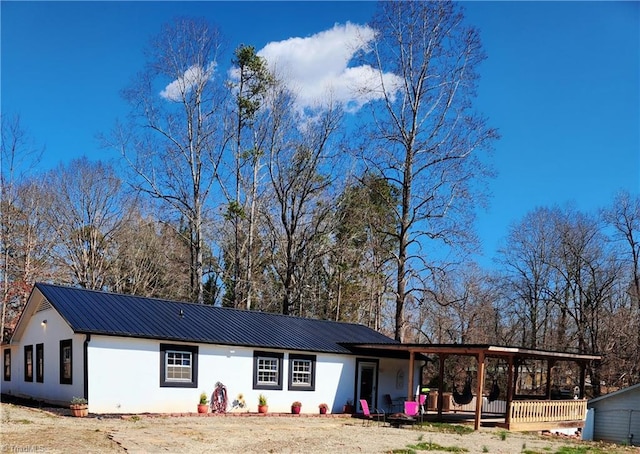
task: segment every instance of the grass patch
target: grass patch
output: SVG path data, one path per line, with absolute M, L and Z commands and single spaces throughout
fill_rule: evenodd
M 469 451 L 465 448 L 454 446 L 443 446 L 436 443 L 430 442 L 423 442 L 415 445 L 409 445 L 408 448 L 417 450 L 422 451 L 430 451 L 449 452 L 460 453 Z
M 617 452 L 616 450 L 606 449 L 601 448 L 592 446 L 586 446 L 561 446 L 558 450 L 554 451 L 554 454 L 611 454 Z M 543 448 L 543 451 L 533 450 L 523 450 L 521 454 L 547 454 L 550 450 L 550 448 Z
M 460 435 L 464 435 L 469 434 L 474 432 L 473 428 L 469 426 L 456 424 L 443 423 L 433 422 L 423 423 L 419 426 L 423 429 L 434 432 L 444 433 L 448 433 Z
M 508 435 L 508 431 L 504 430 L 502 430 L 498 432 L 498 437 L 499 435 L 500 440 L 505 441 Z
M 32 424 L 33 422 L 33 421 L 26 419 L 15 419 L 17 420 L 13 420 L 9 421 L 12 423 L 19 424 Z

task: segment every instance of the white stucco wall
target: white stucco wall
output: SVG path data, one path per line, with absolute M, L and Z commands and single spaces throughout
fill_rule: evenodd
M 2 393 L 62 404 L 66 404 L 75 396 L 82 397 L 84 392 L 83 371 L 83 349 L 84 335 L 75 335 L 64 321 L 54 309 L 49 309 L 36 312 L 29 318 L 25 320 L 26 324 L 18 337 L 14 336 L 11 346 L 12 354 L 11 380 L 6 382 L 2 376 Z M 73 361 L 72 384 L 60 384 L 60 340 L 72 339 Z M 24 346 L 33 345 L 33 382 L 24 381 Z M 36 345 L 43 343 L 44 355 L 43 383 L 36 382 Z M 45 324 L 41 323 L 46 320 Z
M 218 380 L 225 385 L 228 393 L 229 409 L 239 393 L 243 395 L 248 408 L 239 411 L 257 411 L 258 394 L 263 394 L 268 398 L 269 412 L 289 412 L 291 403 L 296 400 L 302 402 L 302 413 L 317 413 L 319 403 L 327 403 L 333 413 L 340 411 L 348 399 L 353 399 L 355 356 L 317 354 L 315 391 L 288 391 L 288 352 L 285 352 L 282 372 L 283 390 L 253 390 L 253 348 L 199 344 L 198 363 L 198 388 L 172 388 L 160 387 L 160 341 L 156 340 L 111 337 L 93 335 L 88 347 L 89 393 L 90 411 L 98 413 L 179 412 L 194 412 L 201 392 L 211 395 Z M 312 352 L 295 352 L 306 354 L 315 354 Z M 183 345 L 195 345 L 190 342 Z

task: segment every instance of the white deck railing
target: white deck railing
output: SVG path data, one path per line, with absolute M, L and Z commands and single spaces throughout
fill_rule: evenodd
M 512 401 L 510 411 L 510 425 L 545 423 L 557 423 L 579 421 L 584 421 L 587 409 L 587 400 L 535 400 Z

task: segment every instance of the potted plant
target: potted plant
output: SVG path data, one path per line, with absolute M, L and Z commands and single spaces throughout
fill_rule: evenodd
M 301 402 L 297 401 L 294 401 L 291 406 L 291 410 L 292 414 L 299 414 L 301 409 Z
M 343 413 L 349 414 L 353 414 L 355 410 L 354 409 L 353 401 L 350 398 L 345 405 L 343 407 Z
M 262 413 L 266 414 L 268 410 L 267 399 L 263 394 L 260 394 L 258 398 L 258 413 Z
M 323 403 L 319 404 L 319 410 L 320 414 L 326 414 L 328 410 L 328 406 L 326 403 Z
M 88 403 L 86 399 L 78 397 L 73 397 L 70 403 L 70 408 L 74 417 L 86 417 L 88 414 Z
M 202 392 L 200 395 L 199 403 L 197 407 L 198 414 L 199 413 L 208 413 L 208 400 L 207 396 L 205 392 Z

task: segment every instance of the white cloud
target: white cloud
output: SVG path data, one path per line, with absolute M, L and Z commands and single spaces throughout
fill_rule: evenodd
M 381 97 L 379 76 L 373 68 L 367 65 L 348 66 L 355 54 L 360 51 L 368 52 L 376 33 L 371 27 L 348 23 L 343 25 L 337 24 L 332 28 L 305 38 L 293 38 L 268 44 L 257 53 L 266 59 L 271 69 L 276 71 L 280 76 L 284 76 L 288 85 L 298 96 L 297 101 L 299 108 L 313 107 L 329 96 L 335 102 L 341 103 L 347 111 L 356 111 L 368 102 Z M 392 73 L 384 73 L 383 78 L 388 90 L 398 85 L 400 78 Z
M 215 62 L 212 62 L 205 68 L 196 65 L 192 66 L 185 71 L 182 77 L 175 80 L 166 86 L 165 89 L 160 92 L 160 96 L 171 101 L 178 101 L 182 99 L 183 95 L 188 93 L 194 86 L 212 78 L 216 66 Z

